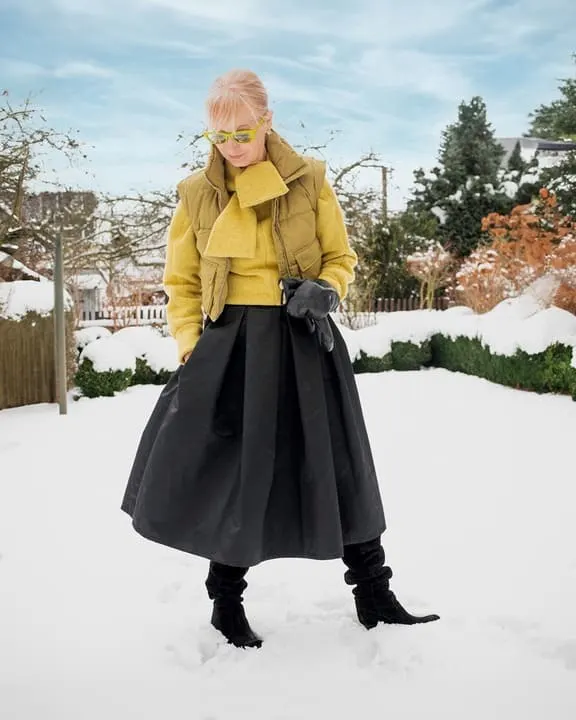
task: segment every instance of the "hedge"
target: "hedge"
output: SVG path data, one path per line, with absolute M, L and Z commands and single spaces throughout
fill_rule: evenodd
M 125 390 L 130 386 L 135 373 L 131 369 L 100 372 L 95 371 L 93 363 L 89 358 L 85 358 L 80 365 L 76 375 L 76 382 L 77 386 L 81 391 L 83 396 L 90 398 L 94 398 L 102 396 L 111 397 L 117 392 Z
M 158 372 L 154 371 L 148 364 L 145 358 L 139 357 L 136 360 L 136 370 L 133 376 L 131 383 L 133 385 L 147 384 L 160 385 L 166 384 L 173 373 L 173 371 L 167 370 L 162 370 Z
M 392 342 L 390 353 L 381 358 L 371 357 L 362 352 L 353 364 L 356 373 L 375 372 L 390 370 L 414 370 L 424 367 L 436 367 L 480 377 L 510 387 L 542 393 L 569 394 L 576 401 L 576 368 L 571 366 L 573 347 L 557 343 L 538 354 L 529 354 L 520 350 L 510 357 L 493 353 L 476 338 L 459 337 L 452 339 L 436 333 L 430 340 L 419 345 L 407 342 Z

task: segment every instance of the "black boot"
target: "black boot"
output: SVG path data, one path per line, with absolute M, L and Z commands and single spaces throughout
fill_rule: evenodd
M 262 641 L 252 630 L 249 624 L 244 611 L 242 593 L 248 587 L 244 577 L 248 569 L 223 565 L 211 561 L 209 573 L 206 583 L 209 597 L 214 601 L 213 611 L 211 621 L 212 625 L 223 634 L 230 644 L 240 648 L 254 647 L 258 648 L 262 646 Z
M 368 629 L 375 627 L 378 623 L 410 625 L 431 622 L 439 619 L 439 615 L 433 614 L 422 616 L 414 616 L 404 609 L 389 587 L 389 581 L 392 576 L 392 569 L 385 565 L 385 554 L 379 538 L 374 540 L 354 545 L 345 546 L 343 559 L 349 570 L 345 574 L 345 582 L 350 585 L 355 585 L 353 591 L 359 622 Z

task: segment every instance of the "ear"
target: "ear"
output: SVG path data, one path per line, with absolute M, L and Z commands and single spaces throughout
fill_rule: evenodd
M 265 128 L 266 132 L 270 131 L 272 127 L 273 111 L 269 110 L 268 110 L 265 115 Z

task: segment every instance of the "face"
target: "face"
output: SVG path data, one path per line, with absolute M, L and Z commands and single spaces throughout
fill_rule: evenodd
M 226 142 L 216 145 L 217 149 L 225 159 L 229 161 L 233 166 L 241 168 L 264 160 L 266 156 L 265 142 L 266 132 L 271 128 L 272 114 L 269 110 L 264 116 L 263 122 L 259 126 L 254 140 L 247 143 L 239 143 L 230 138 Z M 232 121 L 220 122 L 211 118 L 210 125 L 211 129 L 228 132 L 239 131 L 239 130 L 255 128 L 261 117 L 246 105 L 241 105 Z

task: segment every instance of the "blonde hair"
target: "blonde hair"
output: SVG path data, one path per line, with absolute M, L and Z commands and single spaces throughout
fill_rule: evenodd
M 268 95 L 267 91 L 258 75 L 251 71 L 240 69 L 233 69 L 216 78 L 209 91 L 206 103 L 207 116 L 212 121 L 234 121 L 238 110 L 241 105 L 248 106 L 257 120 L 268 111 Z

